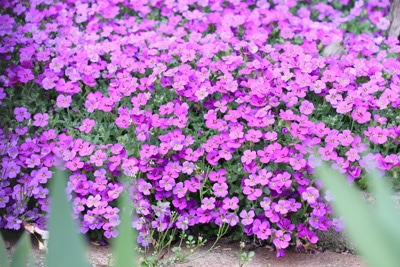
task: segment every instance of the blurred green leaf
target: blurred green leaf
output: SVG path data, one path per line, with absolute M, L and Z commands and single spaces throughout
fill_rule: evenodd
M 386 215 L 396 216 L 396 210 L 392 204 L 384 207 L 380 205 L 389 203 L 390 198 L 384 185 L 381 184 L 384 182 L 375 176 L 370 178 L 374 186 L 373 190 L 377 195 L 379 209 L 374 209 L 368 206 L 355 188 L 350 186 L 347 181 L 337 170 L 333 170 L 327 163 L 323 162 L 322 166 L 316 169 L 316 175 L 324 181 L 328 189 L 330 189 L 335 200 L 333 207 L 336 213 L 345 218 L 347 233 L 355 242 L 360 252 L 371 266 L 376 267 L 398 267 L 400 262 L 400 241 L 397 234 L 400 228 L 394 226 L 390 221 Z
M 65 191 L 66 185 L 66 178 L 65 174 L 58 170 L 57 170 L 52 180 L 52 186 L 50 192 L 52 199 L 52 205 L 49 222 L 49 229 L 50 233 L 49 238 L 48 245 L 47 266 L 68 267 L 74 266 L 75 267 L 84 267 L 89 266 L 85 259 L 85 254 L 86 248 L 82 238 L 77 231 L 77 226 L 72 217 L 72 209 L 67 200 Z
M 24 232 L 17 244 L 11 260 L 11 267 L 19 267 L 26 266 L 28 262 L 29 256 L 31 252 L 31 248 L 30 237 L 26 232 Z
M 9 264 L 7 258 L 6 250 L 4 241 L 0 233 L 0 266 L 9 267 Z
M 120 217 L 121 223 L 118 228 L 119 234 L 116 239 L 112 247 L 113 254 L 115 258 L 115 266 L 120 267 L 129 267 L 136 266 L 135 258 L 137 258 L 134 251 L 135 239 L 135 233 L 131 223 L 133 216 L 131 213 L 129 198 L 129 194 L 125 190 L 120 197 L 121 201 L 119 205 L 120 213 Z

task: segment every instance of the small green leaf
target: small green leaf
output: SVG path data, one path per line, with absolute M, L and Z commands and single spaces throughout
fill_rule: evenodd
M 6 250 L 3 238 L 2 237 L 0 233 L 0 266 L 9 267 L 9 264 L 7 258 Z
M 10 267 L 19 267 L 26 266 L 28 262 L 29 256 L 31 252 L 31 248 L 30 237 L 26 232 L 24 232 L 17 244 L 15 250 L 13 254 L 11 263 Z
M 75 267 L 84 267 L 89 266 L 85 259 L 85 255 L 86 247 L 82 238 L 77 231 L 77 225 L 72 218 L 72 209 L 67 200 L 65 191 L 66 185 L 66 175 L 57 169 L 53 178 L 51 179 L 52 185 L 50 192 L 52 199 L 52 205 L 49 222 L 49 232 L 50 230 L 48 245 L 47 266 L 68 267 L 74 266 Z

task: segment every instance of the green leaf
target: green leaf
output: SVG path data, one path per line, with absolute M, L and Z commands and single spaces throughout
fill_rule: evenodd
M 57 169 L 54 176 L 51 180 L 52 184 L 50 192 L 52 199 L 52 205 L 49 222 L 49 232 L 50 230 L 48 245 L 47 266 L 68 267 L 74 266 L 75 267 L 84 267 L 89 266 L 85 259 L 85 255 L 86 247 L 82 238 L 77 231 L 77 225 L 72 218 L 72 209 L 67 200 L 65 191 L 66 185 L 66 175 Z
M 382 217 L 378 215 L 389 212 L 395 215 L 396 211 L 390 204 L 387 211 L 377 210 L 370 207 L 366 203 L 355 188 L 348 185 L 347 181 L 337 170 L 333 170 L 328 164 L 324 162 L 321 167 L 316 168 L 316 174 L 318 178 L 322 178 L 328 189 L 330 189 L 335 199 L 334 205 L 334 209 L 337 214 L 344 216 L 348 234 L 355 242 L 361 253 L 369 264 L 373 267 L 378 267 L 382 266 L 389 267 L 395 267 L 399 266 L 400 258 L 399 247 L 400 249 L 400 239 L 398 239 L 396 234 L 399 230 L 391 227 L 392 223 L 387 223 L 387 216 Z M 386 197 L 382 195 L 384 188 L 377 184 L 384 182 L 373 176 L 374 184 L 379 186 L 374 188 L 375 193 L 378 193 L 378 199 L 384 203 L 388 204 Z
M 120 212 L 120 217 L 121 223 L 118 228 L 119 233 L 112 247 L 113 254 L 115 257 L 115 262 L 117 267 L 129 267 L 136 266 L 135 258 L 137 258 L 134 251 L 135 239 L 135 234 L 134 230 L 131 225 L 132 217 L 129 200 L 128 198 L 129 196 L 125 190 L 120 197 L 121 201 L 119 206 Z
M 13 254 L 11 263 L 10 267 L 17 267 L 26 266 L 28 262 L 29 256 L 31 252 L 31 247 L 30 236 L 25 232 L 24 232 L 17 244 L 15 250 Z
M 0 233 L 0 266 L 9 267 L 9 264 L 7 258 L 6 250 L 3 238 L 2 237 Z

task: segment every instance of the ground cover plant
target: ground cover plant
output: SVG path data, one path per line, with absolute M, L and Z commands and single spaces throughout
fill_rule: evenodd
M 138 231 L 138 243 L 144 247 L 172 241 L 166 237 L 189 234 L 209 238 L 231 231 L 234 238 L 273 243 L 280 257 L 291 243 L 300 247 L 318 242 L 315 230 L 343 229 L 343 220 L 333 217 L 329 202 L 333 200 L 313 171 L 322 161 L 333 161 L 332 166 L 347 177 L 349 182 L 365 188 L 365 177 L 374 162 L 398 189 L 400 116 L 399 40 L 387 34 L 389 1 L 227 1 L 213 0 L 69 1 L 2 1 L 0 20 L 0 96 L 1 108 L 0 155 L 1 159 L 0 202 L 0 228 L 19 229 L 25 222 L 45 230 L 50 203 L 48 185 L 53 175 L 52 166 L 69 171 L 69 180 L 66 190 L 73 205 L 74 218 L 80 223 L 79 231 L 95 240 L 103 241 L 117 236 L 119 221 L 118 198 L 127 184 L 137 213 L 131 225 Z M 334 42 L 341 43 L 346 51 L 346 55 L 321 57 L 322 48 Z

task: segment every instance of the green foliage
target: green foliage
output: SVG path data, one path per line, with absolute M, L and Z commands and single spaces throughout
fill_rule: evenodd
M 81 236 L 77 233 L 76 224 L 71 218 L 72 210 L 70 205 L 67 201 L 65 192 L 66 184 L 66 177 L 59 170 L 53 180 L 52 178 L 53 185 L 51 193 L 53 203 L 49 221 L 49 231 L 50 231 L 48 248 L 47 263 L 48 266 L 70 267 L 71 266 L 89 266 L 85 261 L 85 257 L 84 253 L 85 249 L 84 243 Z
M 115 258 L 116 266 L 121 267 L 127 267 L 132 266 L 132 262 L 134 261 L 135 255 L 133 249 L 136 242 L 135 241 L 134 229 L 131 227 L 131 223 L 132 214 L 129 212 L 134 209 L 130 209 L 129 201 L 128 197 L 130 196 L 125 191 L 121 198 L 122 202 L 119 206 L 120 210 L 120 214 L 121 222 L 119 229 L 120 234 L 117 237 L 113 246 L 113 253 Z
M 336 199 L 334 203 L 334 210 L 339 214 L 344 216 L 347 226 L 347 231 L 349 235 L 356 243 L 361 253 L 372 267 L 394 267 L 399 266 L 400 258 L 399 250 L 400 246 L 400 230 L 398 222 L 400 221 L 400 215 L 394 204 L 391 200 L 392 193 L 388 186 L 376 173 L 372 173 L 367 176 L 369 186 L 376 200 L 376 207 L 369 206 L 362 198 L 357 190 L 353 187 L 349 187 L 346 180 L 337 170 L 333 170 L 328 164 L 323 163 L 322 167 L 316 168 L 316 175 L 324 180 L 328 189 L 332 190 L 332 195 Z

